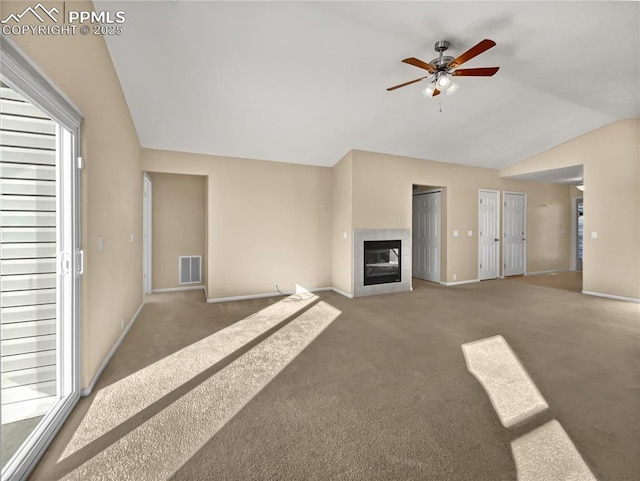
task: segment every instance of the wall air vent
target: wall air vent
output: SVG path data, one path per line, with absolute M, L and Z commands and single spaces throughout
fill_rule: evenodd
M 201 283 L 201 256 L 179 256 L 179 284 L 190 284 Z

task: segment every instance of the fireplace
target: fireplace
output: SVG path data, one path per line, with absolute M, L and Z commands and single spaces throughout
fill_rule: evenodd
M 353 259 L 352 278 L 353 296 L 357 297 L 411 291 L 411 231 L 407 229 L 401 229 L 393 228 L 389 229 L 357 228 L 353 231 Z
M 369 241 L 364 241 L 364 277 L 363 282 L 365 286 L 371 285 L 401 282 L 402 263 L 401 240 L 371 240 Z

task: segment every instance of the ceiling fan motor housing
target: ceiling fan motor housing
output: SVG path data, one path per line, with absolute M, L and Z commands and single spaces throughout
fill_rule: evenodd
M 454 60 L 454 57 L 450 56 L 444 56 L 431 60 L 429 63 L 435 67 L 439 70 L 446 70 L 447 67 L 450 62 Z
M 430 61 L 430 64 L 434 66 L 439 70 L 445 70 L 447 66 L 455 57 L 449 56 L 443 56 L 443 52 L 447 50 L 450 46 L 450 42 L 443 40 L 435 43 L 434 48 L 436 52 L 439 52 L 440 56 Z

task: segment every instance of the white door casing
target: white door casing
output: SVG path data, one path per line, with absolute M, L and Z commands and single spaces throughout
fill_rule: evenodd
M 504 248 L 504 276 L 524 275 L 526 271 L 526 212 L 527 198 L 525 193 L 504 192 Z
M 441 229 L 441 191 L 420 194 L 413 196 L 413 276 L 422 279 L 434 282 L 440 282 Z
M 482 189 L 479 191 L 478 218 L 478 276 L 479 280 L 495 279 L 499 274 L 499 248 L 500 244 L 499 225 L 499 191 Z

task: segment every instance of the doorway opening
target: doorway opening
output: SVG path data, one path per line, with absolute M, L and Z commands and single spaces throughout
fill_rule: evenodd
M 412 200 L 412 277 L 438 283 L 442 282 L 446 269 L 444 265 L 446 244 L 443 240 L 444 225 L 446 217 L 445 206 L 446 193 L 445 188 L 441 187 L 418 185 L 413 185 Z
M 574 254 L 574 270 L 580 272 L 583 270 L 583 252 L 584 230 L 583 226 L 584 204 L 582 196 L 574 199 L 573 212 L 573 220 L 574 238 L 575 242 L 572 250 Z
M 146 172 L 143 183 L 143 250 L 144 286 L 146 294 L 165 292 L 191 290 L 203 290 L 207 280 L 207 200 L 208 176 L 159 172 Z

